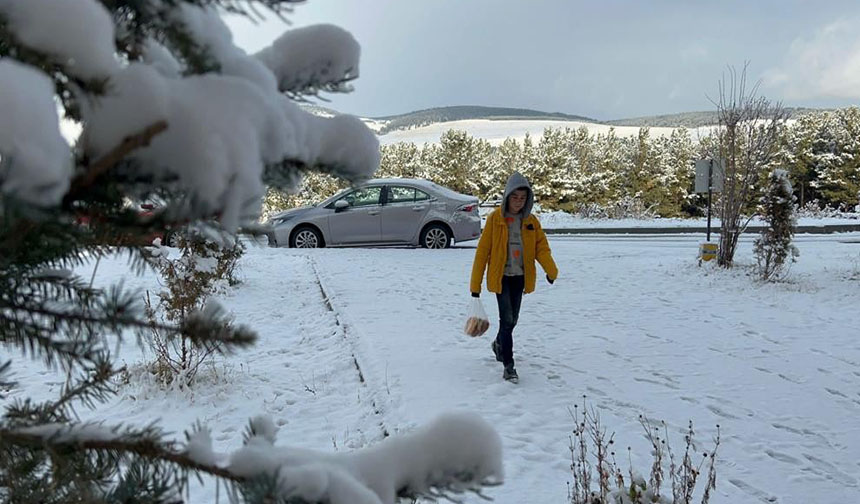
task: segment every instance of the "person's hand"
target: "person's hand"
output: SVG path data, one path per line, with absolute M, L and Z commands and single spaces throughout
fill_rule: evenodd
M 471 296 L 475 298 L 479 298 L 480 297 L 480 293 L 476 292 L 472 292 L 471 295 Z
M 556 281 L 548 276 L 550 275 L 546 275 L 546 278 L 550 285 L 554 284 L 554 281 Z

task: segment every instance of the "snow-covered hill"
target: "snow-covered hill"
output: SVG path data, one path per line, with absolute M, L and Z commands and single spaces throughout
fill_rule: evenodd
M 590 134 L 607 134 L 612 128 L 619 137 L 633 136 L 639 134 L 640 126 L 613 126 L 605 124 L 577 121 L 551 120 L 503 120 L 473 119 L 435 123 L 411 129 L 391 131 L 379 137 L 382 144 L 390 144 L 400 142 L 412 142 L 418 144 L 439 142 L 441 135 L 448 130 L 464 130 L 471 136 L 487 140 L 493 145 L 499 145 L 507 138 L 513 138 L 521 142 L 527 134 L 537 140 L 546 128 L 568 128 L 577 129 L 581 127 L 587 128 Z M 650 129 L 651 136 L 669 135 L 675 129 L 670 127 L 655 127 Z M 700 134 L 704 137 L 708 132 L 707 128 L 692 131 L 693 140 Z

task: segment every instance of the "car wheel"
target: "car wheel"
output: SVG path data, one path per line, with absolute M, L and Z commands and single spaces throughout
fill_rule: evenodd
M 449 232 L 444 226 L 437 224 L 432 224 L 424 229 L 421 234 L 420 243 L 422 247 L 430 249 L 442 249 L 450 247 L 452 240 L 452 238 Z
M 294 248 L 320 248 L 324 246 L 324 243 L 321 234 L 316 229 L 309 227 L 302 227 L 294 231 L 290 239 L 290 246 Z

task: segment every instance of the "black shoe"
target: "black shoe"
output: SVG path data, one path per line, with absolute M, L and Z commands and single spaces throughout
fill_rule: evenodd
M 491 344 L 491 347 L 496 359 L 498 362 L 502 362 L 503 360 L 501 355 L 501 351 L 498 344 L 497 340 L 493 340 Z
M 512 363 L 511 365 L 505 366 L 503 374 L 503 379 L 514 383 L 518 383 L 518 374 Z

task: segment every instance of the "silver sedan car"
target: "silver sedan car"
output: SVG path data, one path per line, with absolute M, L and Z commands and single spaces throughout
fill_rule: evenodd
M 481 229 L 477 198 L 459 193 L 426 180 L 398 178 L 394 179 L 375 179 L 341 192 L 314 206 L 291 209 L 270 217 L 269 245 L 308 248 L 331 246 L 409 245 L 437 249 L 447 248 L 454 242 L 470 241 L 479 237 Z

